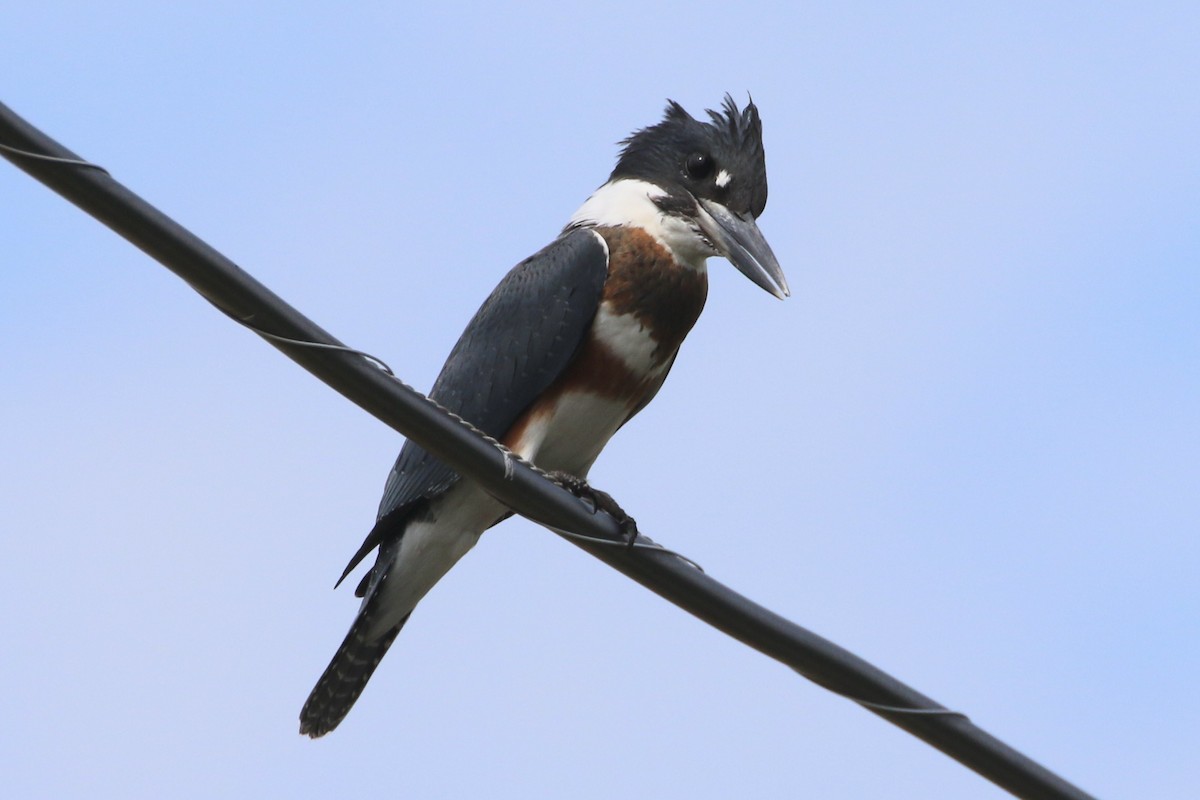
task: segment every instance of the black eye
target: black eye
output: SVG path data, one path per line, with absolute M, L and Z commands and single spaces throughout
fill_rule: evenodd
M 685 168 L 689 177 L 698 180 L 706 178 L 713 172 L 714 164 L 713 159 L 709 155 L 702 153 L 694 153 L 689 155 L 685 163 Z

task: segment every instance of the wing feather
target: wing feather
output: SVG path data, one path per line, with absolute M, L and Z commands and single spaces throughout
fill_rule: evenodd
M 591 230 L 573 229 L 511 269 L 475 314 L 450 354 L 431 391 L 431 398 L 489 435 L 499 439 L 544 390 L 565 370 L 584 340 L 599 307 L 607 272 L 607 247 L 602 238 Z M 405 444 L 387 480 L 378 512 L 377 523 L 347 568 L 346 574 L 391 533 L 402 533 L 402 521 L 419 501 L 439 495 L 460 479 L 458 474 L 411 440 Z

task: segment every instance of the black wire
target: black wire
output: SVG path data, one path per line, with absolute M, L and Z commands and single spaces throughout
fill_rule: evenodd
M 711 578 L 684 559 L 656 546 L 628 548 L 616 521 L 605 514 L 593 514 L 583 502 L 522 461 L 505 452 L 331 336 L 207 244 L 174 222 L 98 168 L 56 143 L 0 103 L 0 154 L 105 224 L 170 269 L 221 310 L 237 320 L 256 320 L 255 330 L 271 332 L 267 341 L 347 398 L 477 482 L 513 510 L 559 532 L 576 545 L 713 626 L 913 734 L 1020 798 L 1081 799 L 1091 796 L 979 728 L 960 713 L 949 710 L 844 649 L 758 605 Z
M 97 170 L 106 175 L 110 175 L 107 170 L 100 166 L 82 159 L 59 157 L 20 149 L 0 142 L 0 151 L 4 151 L 7 155 L 67 165 L 73 165 Z

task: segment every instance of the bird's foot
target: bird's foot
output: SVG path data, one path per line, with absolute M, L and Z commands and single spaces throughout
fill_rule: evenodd
M 612 496 L 591 486 L 586 480 L 562 471 L 554 471 L 547 474 L 551 479 L 577 497 L 590 503 L 594 512 L 601 511 L 612 517 L 618 524 L 627 546 L 632 548 L 637 540 L 639 533 L 635 519 L 625 512 Z

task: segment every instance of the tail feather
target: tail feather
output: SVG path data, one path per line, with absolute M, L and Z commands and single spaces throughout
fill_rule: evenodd
M 335 729 L 345 717 L 359 697 L 377 667 L 407 620 L 408 615 L 381 637 L 368 638 L 366 634 L 370 626 L 370 614 L 360 614 L 307 699 L 300 713 L 300 733 L 317 738 Z

